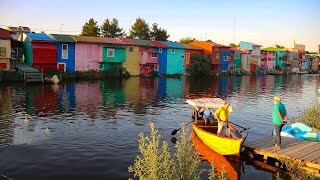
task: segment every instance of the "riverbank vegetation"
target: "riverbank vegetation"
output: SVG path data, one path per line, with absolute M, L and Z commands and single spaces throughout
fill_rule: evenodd
M 193 54 L 191 57 L 192 64 L 190 65 L 188 69 L 188 73 L 193 76 L 206 76 L 210 75 L 211 71 L 211 64 L 210 55 L 207 55 Z
M 171 155 L 168 143 L 164 141 L 160 143 L 161 136 L 158 131 L 151 122 L 150 127 L 150 136 L 146 136 L 145 134 L 141 133 L 139 135 L 139 149 L 140 153 L 135 159 L 133 165 L 129 166 L 129 172 L 134 173 L 134 178 L 138 178 L 144 180 L 170 179 L 181 180 L 194 180 L 201 179 L 200 175 L 205 171 L 198 168 L 202 159 L 199 158 L 199 153 L 193 148 L 190 135 L 189 134 L 189 130 L 183 127 L 181 131 L 179 132 L 180 140 L 176 142 L 175 147 L 175 151 Z M 209 175 L 210 179 L 219 180 L 226 176 L 226 174 L 218 175 L 214 168 L 213 168 Z
M 290 120 L 292 123 L 297 122 L 302 122 L 310 126 L 311 127 L 318 129 L 320 129 L 320 104 L 313 103 L 315 104 L 312 104 L 307 108 L 303 110 L 301 116 L 295 117 L 291 117 Z
M 274 175 L 274 179 L 279 180 L 285 179 L 292 180 L 298 180 L 302 179 L 315 180 L 320 178 L 316 178 L 315 174 L 312 172 L 308 172 L 304 169 L 305 165 L 304 163 L 287 159 L 285 158 L 281 158 L 280 161 L 281 165 L 283 169 L 282 171 L 278 172 Z

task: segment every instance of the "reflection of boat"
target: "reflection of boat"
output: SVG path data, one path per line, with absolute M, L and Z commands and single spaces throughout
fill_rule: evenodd
M 208 146 L 208 147 L 222 155 L 239 155 L 240 153 L 241 147 L 244 141 L 246 136 L 244 136 L 233 126 L 229 122 L 230 133 L 230 137 L 226 137 L 220 136 L 216 134 L 218 129 L 217 122 L 209 125 L 204 125 L 204 121 L 198 121 L 197 114 L 199 110 L 198 108 L 206 107 L 207 108 L 218 108 L 224 105 L 225 101 L 219 98 L 203 98 L 201 99 L 197 99 L 187 100 L 187 103 L 191 105 L 195 111 L 195 122 L 192 123 L 193 129 L 202 142 Z M 231 105 L 229 111 L 233 112 L 232 111 Z
M 204 160 L 208 161 L 211 165 L 212 161 L 214 161 L 214 165 L 216 170 L 219 172 L 225 171 L 227 174 L 229 179 L 233 180 L 234 179 L 240 179 L 240 161 L 238 157 L 239 156 L 223 156 L 216 152 L 211 149 L 203 143 L 195 133 L 193 130 L 192 135 L 192 139 L 195 149 L 200 153 Z

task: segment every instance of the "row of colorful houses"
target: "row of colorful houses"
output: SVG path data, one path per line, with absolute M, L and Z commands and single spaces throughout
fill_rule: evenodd
M 113 38 L 69 35 L 34 33 L 24 32 L 18 37 L 18 41 L 23 42 L 23 46 L 24 62 L 29 65 L 45 72 L 58 70 L 66 72 L 85 71 L 93 70 L 98 71 L 109 71 L 115 67 L 122 66 L 132 75 L 149 75 L 153 73 L 164 75 L 185 74 L 192 63 L 191 58 L 193 54 L 209 54 L 211 59 L 211 71 L 228 71 L 234 69 L 242 70 L 251 73 L 259 69 L 271 70 L 276 69 L 290 71 L 310 70 L 315 71 L 319 70 L 319 54 L 306 54 L 306 51 L 295 48 L 282 48 L 268 47 L 264 48 L 260 45 L 248 42 L 241 41 L 237 47 L 233 47 L 220 44 L 213 42 L 195 41 L 188 44 L 180 44 L 175 42 L 165 41 L 158 41 L 134 39 L 122 38 Z M 9 31 L 0 28 L 0 69 L 10 69 L 10 41 L 12 41 Z

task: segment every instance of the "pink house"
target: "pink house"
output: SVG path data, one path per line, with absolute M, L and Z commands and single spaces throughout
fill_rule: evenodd
M 265 69 L 275 69 L 276 63 L 276 54 L 278 50 L 277 48 L 269 47 L 267 48 L 263 48 L 261 51 L 262 55 L 264 58 L 263 65 Z
M 134 40 L 139 47 L 140 59 L 140 74 L 143 75 L 149 75 L 153 72 L 157 72 L 158 70 L 158 53 L 155 47 L 157 47 L 149 41 L 147 40 L 134 39 Z
M 77 43 L 75 43 L 75 71 L 84 71 L 93 70 L 98 71 L 99 69 L 99 62 L 102 62 L 102 48 L 99 44 L 103 43 L 103 38 L 99 37 L 83 36 L 73 36 L 71 37 L 77 41 Z

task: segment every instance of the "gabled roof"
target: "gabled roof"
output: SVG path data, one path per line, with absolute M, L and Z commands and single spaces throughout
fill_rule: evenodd
M 243 53 L 248 54 L 249 52 L 249 50 L 238 47 L 233 47 L 229 49 L 232 51 L 234 51 Z
M 0 28 L 0 39 L 12 39 L 12 37 L 10 31 L 8 31 L 4 29 Z
M 55 34 L 50 34 L 49 36 L 53 38 L 58 42 L 72 43 L 77 42 L 69 35 Z
M 202 48 L 195 46 L 191 44 L 179 44 L 185 47 L 186 49 L 199 50 L 204 50 Z
M 220 44 L 214 42 L 200 41 L 193 41 L 197 44 L 198 43 L 214 46 L 219 47 L 231 47 L 229 46 L 228 46 Z
M 72 38 L 76 40 L 76 42 L 91 43 L 108 44 L 114 44 L 121 45 L 125 45 L 124 41 L 123 43 L 119 38 L 111 38 L 103 37 L 87 36 L 78 36 L 72 35 Z
M 273 47 L 268 47 L 260 49 L 263 51 L 276 52 L 280 49 L 279 48 Z
M 43 41 L 54 41 L 54 39 L 53 39 L 46 34 L 38 33 L 25 33 L 27 36 L 29 38 L 33 41 L 38 41 L 36 40 Z
M 118 38 L 127 45 L 137 45 L 137 44 L 133 39 L 125 38 Z
M 136 43 L 137 45 L 142 46 L 155 47 L 155 45 L 148 40 L 134 39 L 133 39 Z
M 155 41 L 151 40 L 149 41 L 157 47 L 160 48 L 167 48 L 170 47 L 160 41 Z
M 185 47 L 177 43 L 168 41 L 160 41 L 171 48 L 180 49 L 185 49 Z

